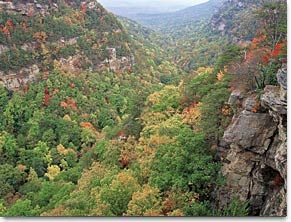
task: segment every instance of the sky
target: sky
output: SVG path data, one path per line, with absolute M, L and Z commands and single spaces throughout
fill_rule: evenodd
M 116 7 L 137 7 L 135 8 L 142 7 L 150 7 L 148 6 L 154 7 L 163 8 L 161 7 L 175 9 L 176 5 L 178 7 L 177 10 L 181 8 L 182 7 L 187 7 L 195 5 L 201 3 L 209 1 L 207 0 L 99 0 L 100 3 L 104 6 L 109 8 Z

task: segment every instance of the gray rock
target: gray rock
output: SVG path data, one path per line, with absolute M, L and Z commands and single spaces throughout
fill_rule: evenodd
M 228 101 L 228 104 L 232 106 L 233 105 L 237 105 L 237 103 L 241 101 L 244 97 L 243 93 L 239 90 L 236 90 L 232 92 Z
M 283 66 L 282 69 L 279 70 L 276 76 L 277 76 L 277 80 L 283 90 L 287 90 L 287 67 L 285 66 Z
M 42 9 L 42 5 L 40 4 L 36 4 L 36 8 L 38 9 Z
M 256 109 L 257 106 L 259 102 L 258 103 L 257 96 L 255 95 L 253 95 L 248 97 L 244 100 L 243 104 L 243 108 L 248 111 L 254 111 L 252 110 Z
M 8 51 L 9 49 L 7 46 L 0 44 L 0 55 Z
M 235 118 L 233 122 L 224 133 L 223 140 L 229 144 L 234 143 L 238 145 L 243 149 L 250 149 L 253 147 L 257 147 L 259 148 L 264 147 L 265 142 L 268 138 L 272 137 L 276 129 L 276 126 L 272 118 L 269 114 L 265 113 L 255 113 L 244 110 L 237 118 Z
M 232 122 L 225 132 L 221 143 L 224 147 L 224 159 L 221 171 L 226 180 L 226 184 L 218 189 L 216 198 L 218 207 L 221 209 L 229 204 L 233 198 L 238 198 L 242 201 L 248 201 L 250 205 L 250 214 L 254 216 L 286 216 L 287 212 L 287 113 L 287 73 L 284 67 L 278 72 L 277 76 L 280 86 L 266 86 L 260 100 L 262 109 L 257 110 L 255 114 L 252 109 L 257 107 L 256 97 L 251 95 L 246 97 L 243 102 L 243 106 L 238 108 L 233 108 L 239 111 L 234 117 Z M 243 99 L 239 97 L 239 92 L 233 92 L 229 102 L 234 106 Z
M 35 81 L 37 78 L 38 73 L 39 75 L 40 70 L 38 66 L 36 65 L 32 65 L 32 66 L 25 68 L 23 68 L 16 73 L 11 72 L 7 75 L 0 75 L 0 82 L 2 82 L 2 84 L 10 90 L 15 90 L 23 86 Z
M 287 214 L 287 201 L 286 194 L 287 190 L 283 187 L 279 189 L 274 189 L 268 196 L 266 200 L 260 215 L 263 216 L 286 216 Z
M 286 115 L 287 113 L 287 103 L 286 101 L 282 101 L 281 98 L 280 88 L 281 87 L 268 85 L 268 86 L 265 87 L 264 92 L 261 97 L 261 102 L 262 106 L 267 108 L 281 115 Z

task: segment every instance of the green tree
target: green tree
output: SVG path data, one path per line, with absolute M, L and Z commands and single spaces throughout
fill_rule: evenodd
M 29 200 L 19 200 L 7 210 L 4 215 L 7 217 L 28 217 L 39 216 L 39 209 L 38 207 L 34 207 L 32 206 L 32 202 Z
M 239 199 L 235 198 L 222 210 L 217 212 L 216 215 L 217 216 L 237 217 L 241 217 L 248 216 L 249 214 L 249 203 L 247 202 L 240 201 Z
M 200 123 L 198 123 L 202 130 L 207 136 L 207 139 L 211 142 L 217 142 L 222 135 L 224 130 L 229 122 L 229 118 L 223 115 L 222 110 L 225 105 L 227 100 L 228 100 L 230 93 L 227 87 L 218 85 L 214 89 L 209 92 L 205 97 L 203 97 L 201 101 L 202 103 L 200 110 L 202 114 Z
M 81 131 L 81 138 L 82 146 L 85 147 L 91 147 L 96 141 L 96 136 L 92 130 L 93 129 L 83 128 Z
M 8 104 L 9 100 L 9 95 L 8 91 L 5 87 L 0 84 L 0 113 L 3 113 L 7 104 Z M 4 130 L 4 128 L 2 124 L 3 124 L 3 117 L 4 116 L 0 115 L 0 130 Z
M 16 140 L 12 135 L 6 132 L 0 132 L 0 164 L 10 163 L 11 164 L 16 164 L 17 160 L 17 156 L 18 148 Z
M 174 187 L 175 188 L 181 189 L 186 191 L 190 189 L 192 191 L 204 194 L 207 192 L 207 187 L 215 182 L 218 168 L 217 164 L 213 163 L 212 156 L 208 154 L 205 140 L 203 135 L 199 134 L 194 134 L 190 128 L 185 126 L 181 129 L 177 138 L 177 142 L 169 145 L 163 145 L 157 149 L 155 158 L 152 164 L 152 171 L 150 179 L 151 184 L 158 187 L 163 191 L 168 190 Z
M 4 200 L 0 199 L 0 216 L 3 217 L 6 211 L 6 208 L 4 202 L 5 204 Z
M 13 165 L 7 164 L 3 164 L 5 165 L 0 165 L 0 188 L 1 186 L 0 193 L 0 197 L 5 197 L 5 195 L 11 192 L 12 193 L 18 190 L 19 187 L 24 181 L 25 174 L 21 172 L 18 168 L 11 166 Z
M 134 192 L 138 191 L 140 188 L 140 186 L 137 181 L 131 174 L 130 172 L 120 172 L 116 177 L 109 186 L 104 187 L 100 192 L 100 200 L 105 203 L 109 205 L 111 212 L 116 216 L 122 216 L 125 212 L 126 214 L 128 204 L 130 201 Z
M 184 208 L 184 213 L 185 211 L 186 216 L 199 217 L 213 216 L 214 214 L 213 210 L 211 210 L 211 206 L 209 202 L 201 202 L 195 201 L 195 202 L 188 205 Z

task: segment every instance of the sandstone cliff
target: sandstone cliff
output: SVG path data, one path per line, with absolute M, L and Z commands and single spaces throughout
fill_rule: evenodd
M 216 198 L 219 207 L 221 208 L 229 203 L 231 199 L 237 198 L 243 201 L 248 201 L 250 206 L 250 215 L 257 216 L 285 216 L 287 213 L 287 204 L 286 200 L 287 192 L 287 69 L 284 67 L 277 72 L 277 78 L 280 86 L 266 86 L 263 93 L 259 95 L 253 93 L 245 94 L 237 91 L 233 92 L 229 100 L 230 105 L 233 107 L 235 114 L 231 124 L 225 132 L 219 148 L 222 164 L 223 162 L 222 173 L 226 180 L 226 184 L 219 190 Z

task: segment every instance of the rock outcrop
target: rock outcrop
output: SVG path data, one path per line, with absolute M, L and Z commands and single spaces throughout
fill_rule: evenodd
M 24 16 L 32 16 L 38 14 L 40 14 L 44 16 L 48 15 L 49 13 L 50 4 L 40 4 L 36 1 L 32 0 L 20 0 L 18 1 L 12 1 L 14 2 L 8 1 L 0 1 L 0 11 L 4 11 L 8 13 L 14 13 L 16 12 Z M 54 4 L 53 7 L 57 7 L 57 4 Z
M 280 86 L 266 86 L 263 93 L 260 97 L 255 94 L 249 94 L 245 95 L 236 91 L 232 93 L 229 102 L 232 107 L 236 107 L 235 113 L 232 122 L 226 131 L 220 145 L 221 156 L 221 160 L 223 164 L 222 173 L 226 180 L 226 184 L 217 192 L 217 199 L 218 207 L 222 208 L 228 204 L 232 199 L 237 198 L 242 201 L 248 201 L 250 206 L 250 215 L 257 216 L 286 216 L 287 212 L 287 204 L 286 200 L 287 192 L 287 71 L 284 66 L 277 74 L 278 82 Z
M 14 90 L 19 89 L 19 88 L 37 80 L 38 76 L 40 72 L 39 66 L 35 64 L 26 68 L 22 68 L 22 69 L 16 72 L 9 72 L 8 74 L 4 74 L 4 73 L 0 71 L 0 84 L 11 90 Z
M 225 0 L 222 6 L 212 17 L 210 22 L 210 26 L 213 31 L 218 33 L 223 36 L 227 36 L 233 42 L 239 42 L 243 39 L 243 42 L 250 40 L 248 36 L 252 33 L 256 33 L 253 31 L 256 30 L 258 25 L 255 21 L 255 18 L 251 19 L 245 19 L 246 17 L 250 18 L 255 14 L 253 11 L 257 6 L 261 4 L 261 1 L 245 0 Z M 248 30 L 245 34 L 243 30 Z M 247 21 L 250 20 L 251 22 Z

